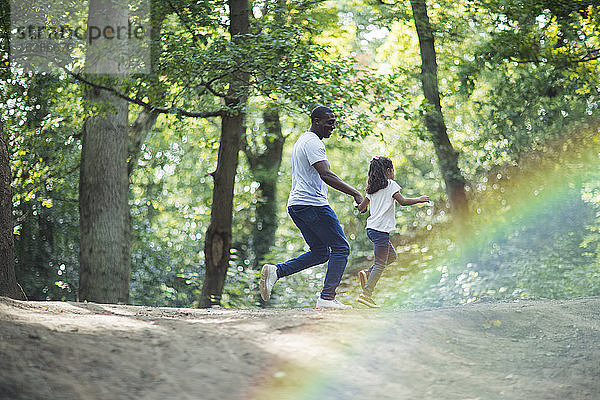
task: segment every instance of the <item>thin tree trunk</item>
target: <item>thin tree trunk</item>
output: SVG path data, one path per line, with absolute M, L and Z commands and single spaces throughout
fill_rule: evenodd
M 276 104 L 268 104 L 263 112 L 263 121 L 267 134 L 264 141 L 265 151 L 261 153 L 257 153 L 250 148 L 244 135 L 243 146 L 253 178 L 257 182 L 260 195 L 255 211 L 255 222 L 252 237 L 252 248 L 254 255 L 254 269 L 259 267 L 275 242 L 275 236 L 278 224 L 277 211 L 277 191 L 278 175 L 283 153 L 285 138 L 282 133 L 279 109 Z M 273 11 L 276 25 L 281 26 L 285 23 L 285 15 L 287 11 L 287 5 L 285 0 L 276 0 Z M 263 15 L 271 11 L 269 2 L 265 2 Z
M 79 190 L 80 236 L 81 243 L 80 261 L 79 300 L 109 303 L 125 303 L 129 302 L 130 258 L 131 236 L 128 232 L 129 216 L 127 158 L 128 130 L 128 102 L 108 92 L 92 88 L 85 94 L 89 107 L 98 107 L 98 114 L 88 118 L 85 122 L 82 137 L 82 147 Z M 88 25 L 105 26 L 127 26 L 127 14 L 111 0 L 91 0 L 89 7 Z M 109 73 L 120 75 L 126 72 L 119 58 L 90 60 L 89 53 L 85 63 L 89 71 L 100 74 Z M 106 46 L 107 42 L 100 42 L 98 46 Z
M 139 160 L 139 156 L 141 148 L 149 133 L 156 123 L 159 113 L 156 111 L 149 111 L 145 109 L 141 111 L 129 130 L 128 152 L 129 156 L 128 167 L 128 175 L 130 176 L 137 165 Z
M 159 62 L 161 51 L 160 39 L 162 30 L 162 24 L 166 16 L 165 6 L 157 0 L 152 0 L 150 4 L 151 8 L 150 46 L 150 73 L 148 77 L 149 86 L 154 89 L 151 96 L 157 104 L 161 101 L 166 91 L 164 86 L 160 81 L 156 71 Z M 147 135 L 154 126 L 160 113 L 155 110 L 148 110 L 144 108 L 140 113 L 130 128 L 128 150 L 129 154 L 128 169 L 128 175 L 130 175 L 137 165 L 142 144 L 146 141 Z
M 155 110 L 148 110 L 144 108 L 139 114 L 135 121 L 129 129 L 127 170 L 128 184 L 132 173 L 138 164 L 141 148 L 151 130 L 155 125 L 160 113 Z M 151 22 L 150 33 L 151 45 L 150 49 L 151 55 L 149 82 L 156 91 L 152 97 L 156 99 L 162 99 L 165 93 L 164 85 L 160 81 L 156 72 L 156 67 L 159 61 L 161 51 L 160 38 L 162 28 L 162 24 L 166 16 L 165 7 L 156 0 L 151 0 Z M 123 260 L 124 265 L 131 265 L 131 251 L 133 236 L 131 210 L 128 203 L 124 213 L 125 223 L 124 244 L 122 252 Z
M 422 64 L 421 79 L 425 98 L 430 105 L 425 114 L 425 124 L 431 135 L 431 139 L 434 145 L 441 173 L 445 183 L 447 196 L 449 200 L 452 213 L 461 220 L 468 215 L 468 202 L 465 191 L 465 180 L 458 166 L 458 153 L 454 150 L 447 134 L 447 130 L 442 113 L 438 84 L 436 56 L 433 31 L 427 13 L 426 0 L 410 0 L 419 41 Z
M 0 296 L 4 296 L 19 300 L 26 300 L 26 296 L 17 282 L 14 267 L 14 248 L 12 206 L 12 176 L 10 168 L 8 147 L 4 140 L 4 133 L 2 123 L 0 120 Z
M 199 303 L 200 307 L 207 307 L 220 304 L 230 257 L 232 238 L 232 221 L 234 185 L 242 134 L 245 130 L 245 113 L 244 109 L 247 101 L 247 83 L 249 78 L 247 73 L 239 71 L 232 75 L 230 83 L 229 92 L 231 99 L 227 100 L 227 106 L 235 111 L 222 116 L 221 135 L 216 172 L 212 174 L 214 178 L 214 184 L 210 224 L 206 232 L 204 249 L 205 263 L 205 273 L 201 297 Z M 244 40 L 238 36 L 249 32 L 249 5 L 248 0 L 228 0 L 230 15 L 230 24 L 229 28 L 232 41 Z
M 266 148 L 262 153 L 257 153 L 252 150 L 246 140 L 243 141 L 244 149 L 253 178 L 259 185 L 260 197 L 256 206 L 252 246 L 255 258 L 255 267 L 260 265 L 274 243 L 278 224 L 277 211 L 277 187 L 279 170 L 281 163 L 285 138 L 282 133 L 279 110 L 276 106 L 272 105 L 266 108 L 263 113 L 263 119 L 267 134 L 264 141 Z

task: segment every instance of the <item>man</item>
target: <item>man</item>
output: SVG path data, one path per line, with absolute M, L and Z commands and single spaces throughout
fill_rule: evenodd
M 318 106 L 311 113 L 311 127 L 295 143 L 292 155 L 292 186 L 288 201 L 288 213 L 301 232 L 311 250 L 297 257 L 276 265 L 267 264 L 262 267 L 259 287 L 263 301 L 269 300 L 273 287 L 278 279 L 293 274 L 310 267 L 328 262 L 324 285 L 315 308 L 326 308 L 347 309 L 353 307 L 343 304 L 336 299 L 336 291 L 345 269 L 350 251 L 350 247 L 336 215 L 328 204 L 327 195 L 328 185 L 339 191 L 353 196 L 356 203 L 360 204 L 363 198 L 359 191 L 347 184 L 331 171 L 326 155 L 325 147 L 322 140 L 330 137 L 335 127 L 335 115 L 328 107 Z

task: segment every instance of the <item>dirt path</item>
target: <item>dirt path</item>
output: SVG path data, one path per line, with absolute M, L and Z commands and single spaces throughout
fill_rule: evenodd
M 53 302 L 19 302 L 0 297 L 0 399 L 319 399 L 561 399 L 600 399 L 600 297 L 565 301 L 525 301 L 505 303 L 485 303 L 459 307 L 414 311 L 385 310 L 318 311 L 313 309 L 256 310 L 182 309 Z

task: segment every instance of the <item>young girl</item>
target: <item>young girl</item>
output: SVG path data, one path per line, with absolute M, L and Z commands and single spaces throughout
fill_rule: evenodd
M 359 272 L 359 279 L 363 291 L 357 299 L 358 302 L 373 308 L 379 307 L 371 297 L 373 291 L 385 267 L 396 259 L 396 254 L 394 248 L 389 239 L 390 232 L 395 230 L 395 204 L 396 200 L 402 207 L 430 201 L 428 196 L 421 196 L 417 198 L 405 198 L 400 193 L 401 188 L 394 180 L 394 170 L 392 162 L 388 157 L 376 156 L 370 162 L 365 198 L 358 206 L 358 210 L 362 213 L 366 212 L 368 205 L 372 203 L 369 217 L 367 221 L 366 232 L 369 239 L 374 243 L 375 264 L 369 268 Z

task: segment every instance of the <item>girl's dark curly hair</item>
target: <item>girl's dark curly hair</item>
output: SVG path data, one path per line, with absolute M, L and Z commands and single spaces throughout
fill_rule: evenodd
M 387 169 L 393 169 L 393 164 L 390 158 L 382 156 L 376 156 L 371 160 L 369 169 L 368 173 L 368 177 L 366 191 L 368 194 L 372 194 L 388 186 Z

